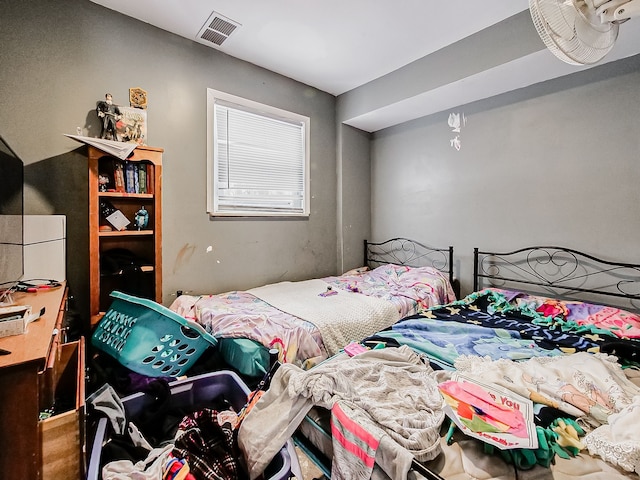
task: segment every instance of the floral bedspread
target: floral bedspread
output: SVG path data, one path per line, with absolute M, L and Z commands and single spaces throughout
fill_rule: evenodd
M 246 292 L 232 291 L 227 293 L 195 296 L 183 295 L 177 298 L 169 308 L 175 312 L 204 326 L 207 331 L 218 338 L 248 338 L 258 342 L 268 348 L 278 348 L 282 361 L 299 365 L 312 365 L 328 357 L 319 331 L 310 321 L 287 314 Z M 323 278 L 329 287 L 351 291 L 393 302 L 401 316 L 409 315 L 428 307 L 448 303 L 456 299 L 453 290 L 446 276 L 437 270 L 429 267 L 414 268 L 391 265 L 383 265 L 370 271 Z
M 443 273 L 434 268 L 428 267 L 414 268 L 389 264 L 375 268 L 362 274 L 347 274 L 323 279 L 334 287 L 358 292 L 392 302 L 397 306 L 401 317 L 414 314 L 423 309 L 452 302 L 456 299 L 451 284 Z
M 299 319 L 277 309 L 247 292 L 239 291 L 232 291 L 227 293 L 196 296 L 183 295 L 177 298 L 169 308 L 187 319 L 193 320 L 204 326 L 207 331 L 218 338 L 247 338 L 260 343 L 268 348 L 278 348 L 280 359 L 287 363 L 300 363 L 308 359 L 320 361 L 326 357 L 320 333 L 312 323 Z

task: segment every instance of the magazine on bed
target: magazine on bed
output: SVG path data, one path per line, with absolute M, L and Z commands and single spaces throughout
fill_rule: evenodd
M 444 405 L 443 409 L 446 414 L 462 432 L 469 436 L 503 449 L 525 448 L 530 449 L 538 449 L 538 439 L 534 419 L 533 404 L 531 400 L 495 385 L 488 385 L 454 371 L 449 381 L 440 384 L 439 388 L 444 400 Z

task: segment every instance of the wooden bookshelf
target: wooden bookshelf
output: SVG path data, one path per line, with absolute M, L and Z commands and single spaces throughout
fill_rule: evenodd
M 119 159 L 93 146 L 88 146 L 89 174 L 90 293 L 91 328 L 99 321 L 111 302 L 109 295 L 114 289 L 133 295 L 152 299 L 160 304 L 162 300 L 162 207 L 161 203 L 162 183 L 162 156 L 164 149 L 145 146 L 136 147 L 126 160 Z M 114 166 L 120 162 L 123 166 L 144 167 L 145 184 L 143 193 L 136 191 L 114 191 L 116 186 Z M 112 227 L 100 213 L 100 201 L 107 201 L 117 209 L 121 211 L 130 222 L 126 229 L 119 231 Z M 130 252 L 135 258 L 136 272 L 125 269 L 118 273 L 112 262 L 114 253 Z M 135 214 L 143 206 L 149 216 L 148 225 L 138 230 L 135 224 Z M 106 175 L 109 179 L 106 192 L 100 190 L 99 175 Z M 107 226 L 113 229 L 110 231 L 103 231 Z

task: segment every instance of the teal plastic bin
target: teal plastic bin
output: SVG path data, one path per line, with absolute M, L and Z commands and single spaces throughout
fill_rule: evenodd
M 184 374 L 209 347 L 217 345 L 217 340 L 200 325 L 181 316 L 167 308 L 151 300 L 137 297 L 114 290 L 110 295 L 114 300 L 92 335 L 91 342 L 93 346 L 118 360 L 122 365 L 139 374 L 154 377 L 164 376 L 178 377 Z

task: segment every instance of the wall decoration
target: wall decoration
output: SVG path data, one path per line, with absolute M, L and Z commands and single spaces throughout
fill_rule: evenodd
M 139 87 L 129 88 L 129 96 L 130 106 L 136 108 L 147 109 L 147 92 Z
M 449 113 L 448 124 L 452 129 L 452 132 L 458 134 L 456 136 L 450 139 L 450 145 L 458 151 L 461 149 L 461 135 L 460 135 L 462 128 L 466 126 L 467 119 L 464 113 Z
M 146 145 L 147 131 L 147 111 L 141 108 L 127 107 L 119 107 L 121 116 L 116 125 L 118 138 L 123 142 L 134 143 L 138 145 Z

